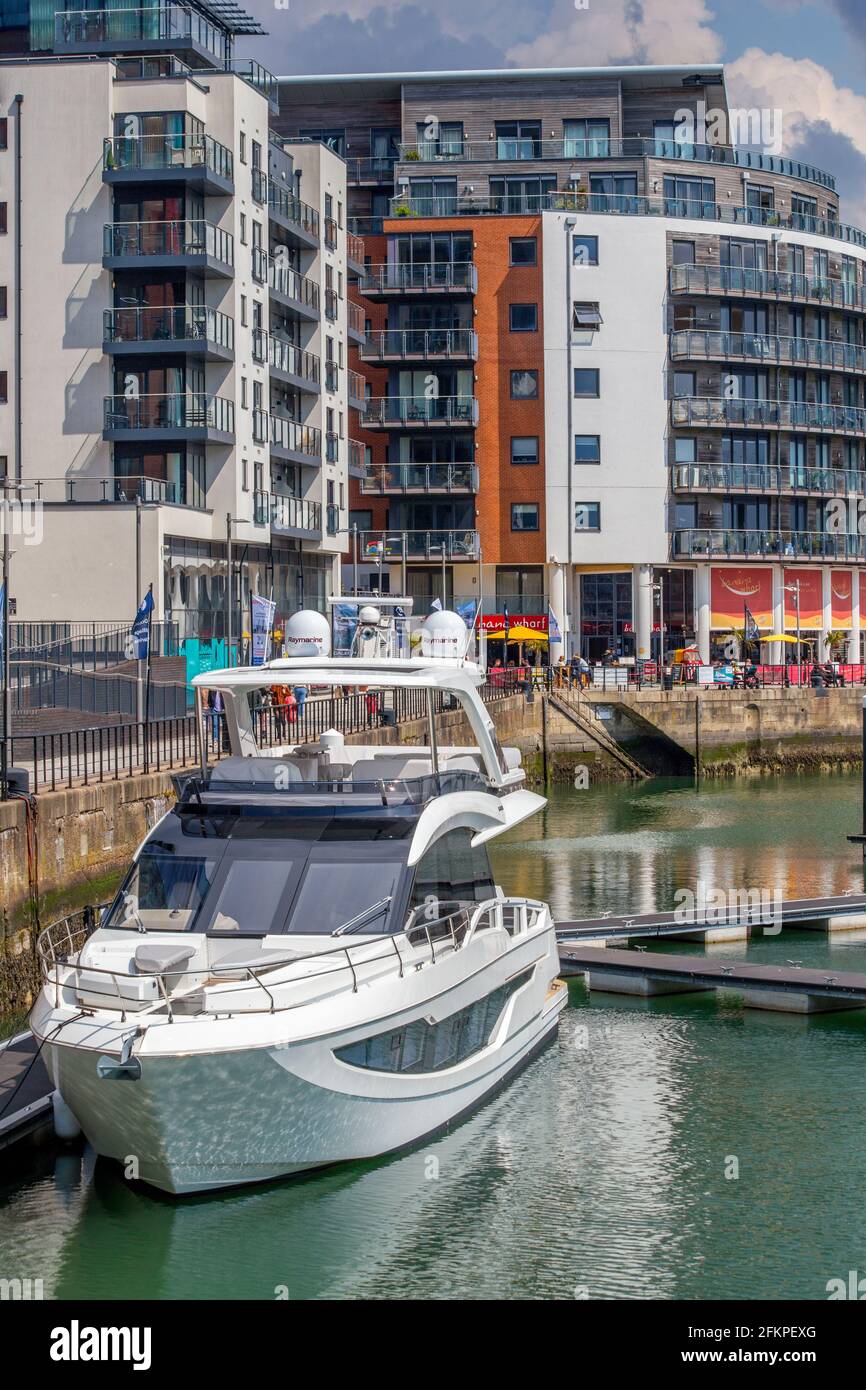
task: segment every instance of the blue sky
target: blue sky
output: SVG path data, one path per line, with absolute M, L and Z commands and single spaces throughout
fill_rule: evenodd
M 269 32 L 267 38 L 245 42 L 238 51 L 255 54 L 272 71 L 278 74 L 509 67 L 583 66 L 610 63 L 695 63 L 725 61 L 731 104 L 781 109 L 784 125 L 783 152 L 818 164 L 837 175 L 844 219 L 866 228 L 866 0 L 438 0 L 432 5 L 413 0 L 245 0 Z

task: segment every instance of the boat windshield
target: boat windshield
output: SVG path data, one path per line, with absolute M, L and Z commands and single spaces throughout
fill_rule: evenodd
M 162 840 L 145 845 L 102 925 L 135 930 L 194 931 L 220 935 L 329 934 L 355 919 L 362 933 L 379 933 L 395 929 L 390 923 L 401 920 L 395 908 L 405 876 L 408 842 L 393 839 L 357 841 L 225 836 L 200 855 L 188 853 L 188 842 L 177 846 Z

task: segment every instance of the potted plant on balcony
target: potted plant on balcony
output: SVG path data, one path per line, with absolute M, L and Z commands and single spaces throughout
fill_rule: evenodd
M 410 148 L 404 151 L 404 160 L 416 162 L 420 161 L 420 153 L 417 148 Z
M 396 218 L 408 218 L 418 216 L 410 206 L 404 203 L 396 206 L 393 211 L 392 215 Z

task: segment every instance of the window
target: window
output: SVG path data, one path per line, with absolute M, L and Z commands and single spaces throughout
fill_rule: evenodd
M 590 174 L 590 189 L 589 210 L 599 212 L 615 211 L 629 213 L 638 213 L 639 207 L 637 192 L 637 173 L 623 173 L 621 174 Z
M 691 241 L 675 240 L 672 243 L 672 263 L 675 265 L 691 265 L 695 264 L 695 243 Z
M 694 176 L 665 175 L 663 183 L 666 215 L 717 218 L 718 212 L 715 203 L 715 183 L 713 179 Z
M 600 376 L 599 369 L 585 368 L 575 368 L 574 373 L 574 393 L 575 397 L 596 398 L 600 396 Z
M 240 402 L 241 408 L 246 409 L 248 406 L 248 386 L 246 377 L 242 376 L 240 382 L 241 390 L 240 394 L 241 398 Z
M 539 440 L 537 436 L 528 437 L 519 436 L 511 438 L 511 464 L 516 465 L 536 465 L 539 461 Z
M 539 531 L 539 508 L 537 503 L 511 503 L 511 531 Z
M 541 122 L 537 120 L 521 120 L 506 122 L 496 122 L 495 128 L 496 132 L 497 160 L 531 160 L 541 156 Z
M 575 438 L 574 461 L 581 464 L 600 464 L 600 437 L 596 435 L 589 435 L 577 434 Z
M 527 238 L 509 238 L 509 263 L 513 266 L 535 266 L 537 262 L 537 240 L 534 236 Z
M 464 129 L 462 121 L 439 122 L 433 129 L 434 133 L 430 133 L 430 124 L 423 122 L 417 122 L 417 143 L 420 158 L 427 160 L 435 158 L 459 158 L 463 155 Z
M 484 997 L 437 1022 L 422 1018 L 404 1025 L 400 1030 L 371 1036 L 336 1049 L 334 1055 L 348 1065 L 380 1072 L 408 1074 L 433 1072 L 456 1066 L 489 1045 L 506 1004 L 513 994 L 532 978 L 535 966 L 522 971 Z
M 538 399 L 538 370 L 511 370 L 510 377 L 510 393 L 512 399 Z
M 8 147 L 8 119 L 3 117 L 0 121 L 0 150 L 6 150 Z
M 497 213 L 537 213 L 547 205 L 549 195 L 555 194 L 558 177 L 554 174 L 543 174 L 538 176 L 516 175 L 490 178 L 490 188 L 491 210 Z
M 7 371 L 0 371 L 0 403 L 6 403 L 8 400 L 8 375 Z
M 0 318 L 7 318 L 7 286 L 0 286 Z
M 300 138 L 321 142 L 343 157 L 345 153 L 345 128 L 312 128 L 299 130 Z
M 240 295 L 241 324 L 243 326 L 247 326 L 247 295 Z
M 472 832 L 466 829 L 456 829 L 447 832 L 425 851 L 418 864 L 409 905 L 410 909 L 434 905 L 449 909 L 455 902 L 474 903 L 486 901 L 495 896 L 495 888 L 486 847 L 471 845 Z
M 131 894 L 137 905 L 137 912 L 146 927 L 149 913 L 170 911 L 173 915 L 173 930 L 189 930 L 193 928 L 214 877 L 217 860 L 196 856 L 182 856 L 175 853 L 173 846 L 166 845 L 167 853 L 154 843 L 144 845 L 138 860 L 132 867 L 108 915 L 106 926 L 138 928 L 138 922 L 130 918 L 126 905 L 127 895 Z
M 575 530 L 600 531 L 600 502 L 576 502 L 574 506 L 575 512 Z
M 241 130 L 239 138 L 239 157 L 241 163 L 246 163 L 246 133 Z
M 367 531 L 372 529 L 372 510 L 350 510 L 349 515 L 349 527 L 350 531 L 356 526 L 359 532 Z
M 564 137 L 564 158 L 608 157 L 609 153 L 610 123 L 608 119 L 571 119 L 563 121 Z
M 598 236 L 592 235 L 574 234 L 572 238 L 572 260 L 574 265 L 597 266 L 599 263 Z
M 573 307 L 573 326 L 574 330 L 583 329 L 595 329 L 602 325 L 603 321 L 598 303 L 584 302 L 576 302 Z
M 686 371 L 675 371 L 673 375 L 673 395 L 675 399 L 689 398 L 695 396 L 695 373 Z
M 7 222 L 7 203 L 3 201 L 0 205 L 0 234 L 6 234 L 8 229 Z
M 697 458 L 697 441 L 695 437 L 681 436 L 675 438 L 674 445 L 674 454 L 675 462 L 680 463 L 685 463 L 696 462 Z
M 537 332 L 537 304 L 519 304 L 511 303 L 509 307 L 509 327 L 511 332 Z
M 242 213 L 240 215 L 240 238 L 241 244 L 247 244 L 247 221 L 246 214 Z

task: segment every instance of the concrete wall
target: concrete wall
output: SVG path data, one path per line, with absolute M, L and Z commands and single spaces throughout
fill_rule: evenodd
M 707 775 L 729 775 L 751 769 L 773 771 L 850 766 L 860 762 L 863 689 L 853 688 L 826 691 L 771 689 L 752 691 L 676 690 L 669 692 L 647 690 L 619 695 L 589 692 L 593 702 L 612 708 L 613 730 L 628 748 L 632 740 L 651 741 L 655 732 L 661 745 L 666 739 L 694 760 L 696 741 L 696 701 L 699 705 L 700 765 Z

